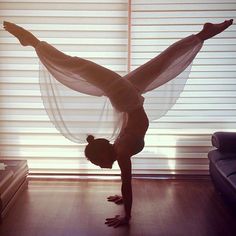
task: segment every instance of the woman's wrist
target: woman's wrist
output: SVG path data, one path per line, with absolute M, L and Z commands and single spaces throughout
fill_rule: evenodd
M 131 215 L 125 215 L 125 218 L 128 222 L 131 218 Z

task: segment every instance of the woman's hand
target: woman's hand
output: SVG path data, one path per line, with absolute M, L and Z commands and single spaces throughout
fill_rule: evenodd
M 113 202 L 118 205 L 123 204 L 123 200 L 122 196 L 116 195 L 112 196 L 110 196 L 106 199 L 109 201 Z
M 107 218 L 105 224 L 106 224 L 110 227 L 112 227 L 116 228 L 123 225 L 128 225 L 129 223 L 129 218 L 125 217 L 120 217 L 120 215 L 117 215 L 113 218 Z

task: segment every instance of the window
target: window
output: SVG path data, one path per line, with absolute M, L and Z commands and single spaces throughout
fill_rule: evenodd
M 207 0 L 203 1 L 169 0 L 164 1 L 156 0 L 103 0 L 99 1 L 93 0 L 55 0 L 51 1 L 39 0 L 35 2 L 27 0 L 10 0 L 0 3 L 0 14 L 1 22 L 5 20 L 17 23 L 31 31 L 41 39 L 47 41 L 66 53 L 83 57 L 92 60 L 117 72 L 122 75 L 142 64 L 162 51 L 172 43 L 190 34 L 195 33 L 201 29 L 204 22 L 209 21 L 217 23 L 225 19 L 236 18 L 236 4 L 234 0 L 222 1 Z M 236 66 L 236 46 L 235 42 L 236 32 L 234 24 L 224 33 L 206 42 L 194 62 L 190 76 L 183 92 L 175 105 L 164 117 L 151 123 L 146 138 L 146 147 L 142 152 L 133 158 L 133 174 L 208 174 L 208 164 L 207 153 L 211 146 L 210 139 L 212 132 L 220 130 L 235 130 L 236 106 Z M 9 159 L 27 159 L 32 173 L 101 174 L 115 174 L 119 173 L 117 165 L 113 170 L 105 171 L 94 166 L 85 159 L 83 152 L 84 146 L 72 142 L 61 136 L 48 119 L 41 100 L 38 82 L 38 60 L 33 49 L 29 47 L 21 47 L 17 40 L 2 30 L 0 37 L 0 94 L 1 98 L 0 103 L 1 157 Z M 91 115 L 93 111 L 84 113 L 84 117 Z M 159 108 L 156 104 L 151 104 L 154 110 Z

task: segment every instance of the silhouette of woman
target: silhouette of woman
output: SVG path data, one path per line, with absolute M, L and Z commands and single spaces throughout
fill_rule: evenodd
M 85 156 L 94 164 L 104 168 L 112 168 L 113 163 L 117 160 L 121 173 L 122 184 L 121 189 L 122 196 L 117 195 L 108 197 L 108 201 L 111 201 L 117 204 L 124 203 L 125 215 L 122 217 L 118 215 L 112 218 L 107 218 L 105 223 L 109 226 L 117 227 L 129 223 L 131 217 L 132 199 L 131 170 L 131 157 L 136 154 L 142 151 L 144 144 L 144 137 L 149 125 L 148 118 L 143 107 L 144 98 L 140 95 L 144 92 L 158 87 L 173 79 L 187 67 L 192 61 L 201 48 L 204 41 L 222 32 L 232 24 L 234 20 L 228 20 L 218 24 L 206 23 L 200 32 L 185 38 L 172 45 L 159 55 L 135 70 L 123 78 L 114 72 L 92 62 L 81 58 L 66 55 L 47 43 L 39 40 L 33 34 L 21 27 L 9 22 L 4 22 L 4 28 L 18 39 L 23 46 L 30 46 L 34 47 L 41 61 L 53 77 L 61 83 L 70 88 L 76 91 L 96 96 L 106 95 L 109 98 L 114 108 L 120 112 L 123 112 L 123 122 L 121 131 L 112 145 L 107 139 L 101 138 L 95 139 L 93 135 L 88 135 L 87 140 L 88 144 L 85 149 Z

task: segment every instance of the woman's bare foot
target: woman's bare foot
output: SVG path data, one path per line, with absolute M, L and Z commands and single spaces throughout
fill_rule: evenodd
M 39 42 L 39 41 L 33 34 L 21 27 L 9 22 L 4 21 L 3 25 L 5 30 L 12 34 L 13 35 L 20 41 L 21 45 L 26 46 L 31 46 L 36 47 L 36 46 Z
M 233 24 L 233 19 L 229 20 L 227 20 L 223 22 L 218 24 L 206 23 L 205 22 L 203 29 L 195 36 L 198 36 L 201 40 L 205 40 L 211 38 L 216 35 L 222 32 L 226 29 L 231 25 Z

